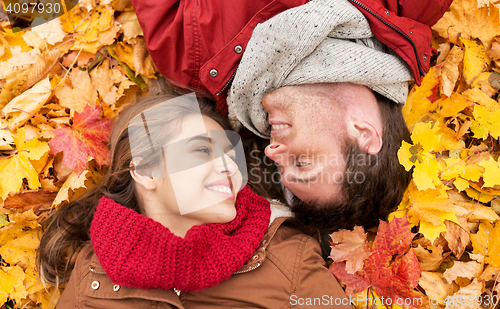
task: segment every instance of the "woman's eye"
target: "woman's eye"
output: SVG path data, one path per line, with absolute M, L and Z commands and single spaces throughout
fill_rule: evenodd
M 198 152 L 202 152 L 208 154 L 212 153 L 211 152 L 211 150 L 207 147 L 199 147 L 201 148 L 197 148 L 196 151 Z

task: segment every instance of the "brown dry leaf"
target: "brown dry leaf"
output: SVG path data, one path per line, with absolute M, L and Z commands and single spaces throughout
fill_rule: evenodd
M 48 51 L 44 52 L 38 57 L 36 62 L 31 69 L 25 82 L 22 87 L 23 91 L 29 88 L 38 82 L 42 79 L 48 76 L 49 79 L 61 69 L 58 64 L 59 62 L 60 52 L 56 49 Z
M 467 299 L 467 309 L 485 309 L 479 303 L 475 301 L 471 301 L 471 298 L 481 295 L 484 291 L 484 282 L 479 282 L 476 278 L 472 283 L 465 287 L 460 288 L 460 290 L 453 295 L 457 299 Z M 449 301 L 444 309 L 464 309 L 464 305 L 458 301 L 454 302 L 455 301 Z
M 487 56 L 492 60 L 497 61 L 495 60 L 500 60 L 500 43 L 498 38 L 496 38 L 494 42 L 493 40 L 491 47 L 486 53 Z
M 463 75 L 466 81 L 470 86 L 476 77 L 483 72 L 487 65 L 486 60 L 486 54 L 485 49 L 481 41 L 477 40 L 468 40 L 460 37 L 460 41 L 464 44 L 463 73 Z
M 340 230 L 330 235 L 331 239 L 331 252 L 329 257 L 335 262 L 339 262 L 346 261 L 346 270 L 348 274 L 353 274 L 362 269 L 364 261 L 371 254 L 366 242 L 366 234 L 361 226 L 355 226 L 353 231 L 345 230 Z
M 80 114 L 87 105 L 96 105 L 97 93 L 92 84 L 91 79 L 88 72 L 77 69 L 73 69 L 69 74 L 70 85 L 67 83 L 55 89 L 55 96 L 59 99 L 59 103 L 61 106 L 69 108 L 71 111 L 72 116 L 76 110 Z
M 84 171 L 79 176 L 74 172 L 71 173 L 66 180 L 63 185 L 60 189 L 57 195 L 52 204 L 52 208 L 53 207 L 57 208 L 61 203 L 69 201 L 70 195 L 70 190 L 74 191 L 75 190 L 81 188 L 86 188 L 85 182 L 89 173 L 88 171 Z
M 130 0 L 112 0 L 111 2 L 111 6 L 117 11 L 124 11 L 133 8 Z
M 432 253 L 425 249 L 421 245 L 417 245 L 419 246 L 413 249 L 419 261 L 422 271 L 436 271 L 440 267 L 441 263 L 445 257 L 443 257 L 443 246 L 437 246 L 430 245 L 429 248 L 431 249 Z
M 464 38 L 469 39 L 479 38 L 488 50 L 491 42 L 495 36 L 500 35 L 500 24 L 498 8 L 492 5 L 479 8 L 476 1 L 462 0 L 454 0 L 449 9 L 437 23 L 431 28 L 438 32 L 440 36 L 451 41 L 454 45 L 459 45 L 458 39 L 459 35 Z
M 446 57 L 447 57 L 449 52 L 450 52 L 451 46 L 449 42 L 444 43 L 440 44 L 439 45 L 437 49 L 439 53 L 439 55 L 436 61 L 436 65 L 438 65 L 445 61 Z
M 139 74 L 146 76 L 153 76 L 156 72 L 155 66 L 151 57 L 147 49 L 145 41 L 143 37 L 137 37 L 133 45 L 133 62 L 136 69 L 136 76 Z
M 464 51 L 456 44 L 449 52 L 445 60 L 441 69 L 440 81 L 441 81 L 440 89 L 442 93 L 449 97 L 452 93 L 455 87 L 455 85 L 460 75 L 459 69 L 459 65 L 462 61 L 464 57 Z M 449 50 L 449 44 L 447 44 Z
M 121 24 L 121 27 L 123 31 L 124 37 L 124 41 L 128 43 L 131 39 L 135 38 L 140 35 L 144 35 L 141 27 L 138 21 L 135 11 L 128 11 L 121 13 L 119 17 L 118 15 L 117 21 Z
M 460 217 L 458 217 L 459 225 L 453 222 L 447 220 L 445 223 L 447 230 L 444 234 L 444 237 L 448 243 L 448 246 L 455 256 L 459 259 L 464 252 L 466 248 L 470 242 L 470 234 L 469 230 L 467 226 L 467 219 Z
M 35 214 L 39 214 L 40 211 L 50 209 L 53 201 L 58 193 L 44 190 L 27 190 L 9 194 L 2 204 L 2 207 L 20 212 L 28 211 L 32 208 Z
M 464 278 L 472 279 L 477 277 L 483 272 L 484 264 L 484 256 L 477 254 L 471 254 L 471 258 L 473 256 L 479 260 L 479 262 L 474 261 L 466 262 L 455 261 L 453 267 L 446 269 L 443 275 L 450 285 L 453 281 L 459 277 Z
M 48 77 L 35 84 L 35 85 L 31 88 L 15 98 L 1 110 L 5 115 L 13 117 L 14 119 L 10 125 L 10 130 L 13 131 L 22 125 L 32 117 L 30 114 L 36 114 L 45 103 L 49 100 L 52 95 L 52 87 Z
M 491 265 L 487 265 L 485 269 L 481 275 L 477 278 L 479 281 L 483 281 L 498 280 L 498 276 L 500 275 L 500 267 L 495 267 Z
M 106 59 L 98 67 L 91 71 L 90 75 L 92 83 L 99 93 L 105 103 L 112 105 L 116 102 L 118 89 L 115 85 L 129 79 L 124 75 L 123 75 L 117 67 L 110 68 L 109 60 Z
M 457 133 L 457 139 L 461 139 L 469 130 L 473 122 L 470 120 L 466 120 L 460 127 Z
M 425 291 L 427 296 L 431 299 L 437 299 L 439 305 L 445 305 L 445 301 L 447 296 L 453 295 L 453 286 L 447 283 L 445 279 L 441 273 L 437 272 L 431 272 L 423 271 L 419 280 L 419 284 Z
M 6 77 L 6 82 L 0 92 L 0 108 L 2 108 L 15 97 L 16 97 L 22 93 L 22 86 L 28 75 L 30 70 L 30 66 L 25 66 L 20 69 L 14 72 L 10 75 Z
M 21 47 L 16 46 L 11 48 L 13 55 L 11 58 L 6 61 L 1 62 L 0 69 L 0 79 L 5 79 L 12 74 L 16 74 L 18 70 L 19 70 L 26 66 L 29 67 L 35 63 L 40 53 L 39 49 L 34 49 L 27 52 L 22 51 Z

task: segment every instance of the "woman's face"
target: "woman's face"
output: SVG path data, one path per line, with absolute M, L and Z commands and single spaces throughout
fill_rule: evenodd
M 236 195 L 242 185 L 242 176 L 237 164 L 233 161 L 235 154 L 233 147 L 219 124 L 209 117 L 198 115 L 192 115 L 184 118 L 179 135 L 164 148 L 163 154 L 167 176 L 159 180 L 158 196 L 162 208 L 168 211 L 180 215 L 179 219 L 184 220 L 188 219 L 195 224 L 214 223 L 223 223 L 231 221 L 236 216 L 235 203 Z

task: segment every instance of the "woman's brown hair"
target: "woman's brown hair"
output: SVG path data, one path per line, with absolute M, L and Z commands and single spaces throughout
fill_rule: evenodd
M 198 114 L 198 109 L 181 98 L 176 93 L 151 97 L 130 106 L 121 112 L 113 126 L 110 141 L 110 149 L 111 157 L 110 164 L 103 177 L 97 184 L 85 192 L 81 197 L 62 205 L 45 220 L 43 224 L 46 228 L 41 239 L 36 258 L 38 271 L 42 282 L 58 286 L 68 280 L 75 263 L 77 253 L 90 239 L 90 227 L 99 199 L 104 195 L 129 208 L 141 213 L 136 194 L 134 183 L 130 173 L 132 156 L 130 144 L 134 143 L 134 151 L 146 153 L 150 152 L 151 146 L 159 150 L 163 145 L 152 145 L 147 141 L 137 139 L 133 141 L 129 140 L 129 132 L 134 129 L 134 125 L 142 125 L 133 120 L 142 115 L 144 111 L 156 105 L 160 108 L 153 113 L 149 113 L 147 124 L 149 130 L 165 134 L 160 138 L 156 139 L 156 143 L 165 142 L 176 136 L 180 131 L 180 124 L 185 116 Z M 199 108 L 202 115 L 212 118 L 225 130 L 232 130 L 226 118 L 215 112 L 212 104 L 206 99 L 198 98 Z M 168 104 L 158 104 L 170 100 Z M 139 153 L 139 157 L 144 157 Z

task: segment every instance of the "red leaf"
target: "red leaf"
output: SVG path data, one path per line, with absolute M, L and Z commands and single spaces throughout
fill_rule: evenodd
M 397 254 L 402 254 L 407 251 L 415 234 L 411 232 L 410 224 L 405 215 L 405 217 L 393 219 L 390 223 L 380 221 L 379 227 L 373 246 L 373 253 L 380 252 L 390 256 Z
M 370 283 L 367 279 L 362 276 L 357 274 L 358 273 L 353 274 L 349 274 L 346 270 L 346 262 L 335 262 L 330 265 L 329 269 L 335 276 L 340 281 L 346 285 L 346 294 L 351 296 L 355 294 L 365 290 L 370 287 Z
M 73 126 L 70 128 L 57 129 L 53 131 L 56 136 L 49 143 L 51 150 L 51 155 L 63 151 L 63 166 L 67 166 L 78 174 L 80 174 L 87 168 L 88 156 L 93 157 L 99 165 L 104 165 L 108 164 L 109 149 L 102 143 L 109 141 L 112 124 L 111 119 L 98 119 L 102 112 L 101 106 L 91 106 L 87 105 L 81 114 L 75 111 L 73 122 Z
M 381 221 L 379 227 L 374 243 L 371 254 L 364 262 L 364 268 L 352 275 L 347 273 L 345 266 L 345 262 L 339 263 L 333 263 L 330 267 L 330 271 L 337 277 L 339 281 L 346 285 L 346 293 L 351 296 L 362 291 L 370 286 L 382 299 L 391 299 L 391 302 L 384 302 L 390 309 L 393 306 L 388 304 L 400 304 L 405 308 L 417 308 L 422 307 L 427 303 L 421 294 L 413 290 L 418 284 L 421 272 L 420 266 L 413 249 L 409 249 L 412 240 L 414 236 L 410 229 L 410 225 L 406 217 L 396 219 L 394 219 L 389 223 Z

